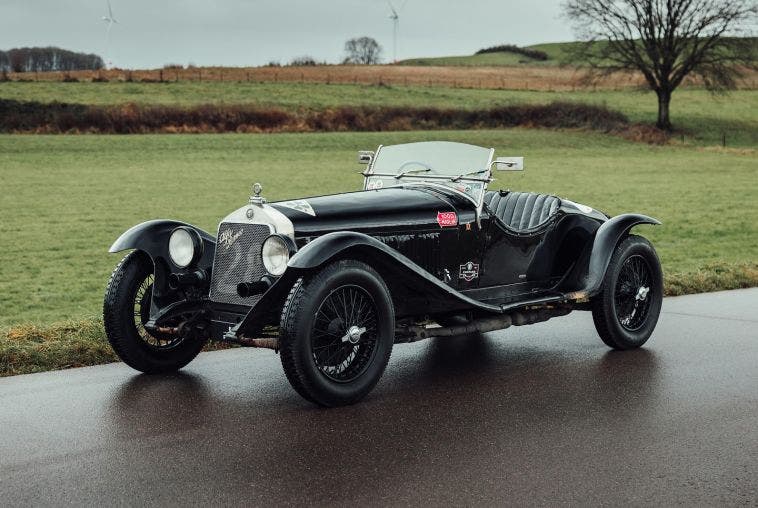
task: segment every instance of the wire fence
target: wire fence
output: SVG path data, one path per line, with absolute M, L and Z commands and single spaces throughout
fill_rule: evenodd
M 418 86 L 472 89 L 491 89 L 563 92 L 568 91 L 647 89 L 646 80 L 638 73 L 630 72 L 618 73 L 593 80 L 588 79 L 585 71 L 576 68 L 543 66 L 527 67 L 438 67 L 383 65 L 374 66 L 322 65 L 324 66 L 231 68 L 227 67 L 173 68 L 146 70 L 130 70 L 116 69 L 95 71 L 3 73 L 0 80 L 20 82 L 104 82 L 166 83 L 207 82 L 337 84 L 384 86 Z M 738 83 L 739 89 L 758 89 L 758 72 L 747 70 L 745 75 Z M 683 86 L 702 86 L 702 82 L 694 77 L 685 80 Z

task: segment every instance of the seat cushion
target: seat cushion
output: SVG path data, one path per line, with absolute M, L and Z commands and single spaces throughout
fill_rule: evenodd
M 558 210 L 561 204 L 561 200 L 555 196 L 543 194 L 520 192 L 488 191 L 485 195 L 484 202 L 488 209 L 505 224 L 512 229 L 519 231 L 534 229 L 547 222 Z

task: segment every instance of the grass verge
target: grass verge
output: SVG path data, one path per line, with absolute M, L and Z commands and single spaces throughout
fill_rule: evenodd
M 0 377 L 103 364 L 119 361 L 105 338 L 102 321 L 98 319 L 85 319 L 44 326 L 24 325 L 11 327 L 0 336 Z M 758 263 L 729 264 L 725 263 L 712 263 L 695 272 L 681 273 L 667 273 L 665 277 L 665 295 L 670 296 L 752 287 L 758 286 Z M 223 349 L 230 346 L 217 343 L 208 343 L 206 350 Z
M 695 293 L 701 293 L 753 287 L 758 287 L 758 262 L 737 263 L 733 264 L 717 262 L 707 264 L 695 272 L 674 272 L 665 274 L 665 292 L 667 296 L 676 296 Z
M 67 322 L 45 326 L 26 325 L 11 327 L 0 338 L 0 376 L 6 376 L 101 364 L 119 360 L 104 337 L 104 332 L 101 321 L 92 319 Z

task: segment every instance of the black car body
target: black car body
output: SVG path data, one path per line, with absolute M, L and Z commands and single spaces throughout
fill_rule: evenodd
M 486 190 L 493 166 L 517 170 L 522 163 L 519 158 L 494 159 L 494 150 L 443 142 L 398 145 L 360 154 L 367 166 L 363 191 L 269 203 L 260 197 L 260 185 L 249 203 L 223 219 L 215 237 L 188 224 L 165 220 L 142 223 L 123 234 L 111 247 L 111 253 L 134 248 L 153 273 L 148 299 L 142 296 L 139 323 L 142 336 L 165 337 L 150 347 L 157 351 L 176 343 L 222 340 L 282 350 L 285 369 L 284 342 L 298 350 L 287 353 L 294 358 L 314 358 L 316 368 L 290 366 L 288 376 L 300 393 L 319 404 L 334 405 L 356 401 L 371 389 L 361 385 L 359 394 L 336 395 L 318 384 L 323 381 L 316 377 L 305 383 L 292 378 L 325 375 L 328 382 L 338 382 L 319 366 L 315 351 L 314 339 L 293 338 L 308 332 L 292 331 L 289 338 L 281 334 L 298 310 L 287 308 L 294 294 L 328 266 L 356 266 L 382 282 L 379 290 L 358 283 L 339 286 L 345 295 L 327 294 L 337 302 L 359 298 L 376 303 L 384 286 L 392 309 L 392 342 L 484 331 L 541 321 L 579 309 L 592 309 L 603 341 L 622 350 L 647 341 L 657 318 L 662 293 L 660 266 L 650 243 L 632 248 L 632 261 L 615 259 L 623 243 L 640 238 L 628 233 L 638 224 L 659 224 L 655 219 L 634 213 L 610 217 L 589 207 L 546 194 Z M 366 327 L 350 326 L 348 315 L 358 311 L 358 303 L 323 320 L 346 348 L 359 348 Z M 178 227 L 185 246 L 192 242 L 191 261 L 182 267 L 173 260 L 168 243 Z M 624 326 L 639 321 L 644 309 L 643 327 Z M 360 376 L 338 386 L 360 382 Z M 311 337 L 318 328 L 318 321 L 311 328 Z M 189 248 L 179 253 L 189 259 Z M 374 319 L 382 313 L 376 305 Z M 109 322 L 106 297 L 106 328 Z

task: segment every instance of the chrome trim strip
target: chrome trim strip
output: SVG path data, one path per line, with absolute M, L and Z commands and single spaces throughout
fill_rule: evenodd
M 249 204 L 232 212 L 220 221 L 219 226 L 224 223 L 251 224 L 256 224 L 265 225 L 269 227 L 272 233 L 284 234 L 294 240 L 294 225 L 284 214 L 267 204 Z M 248 218 L 249 209 L 253 211 L 253 218 Z

